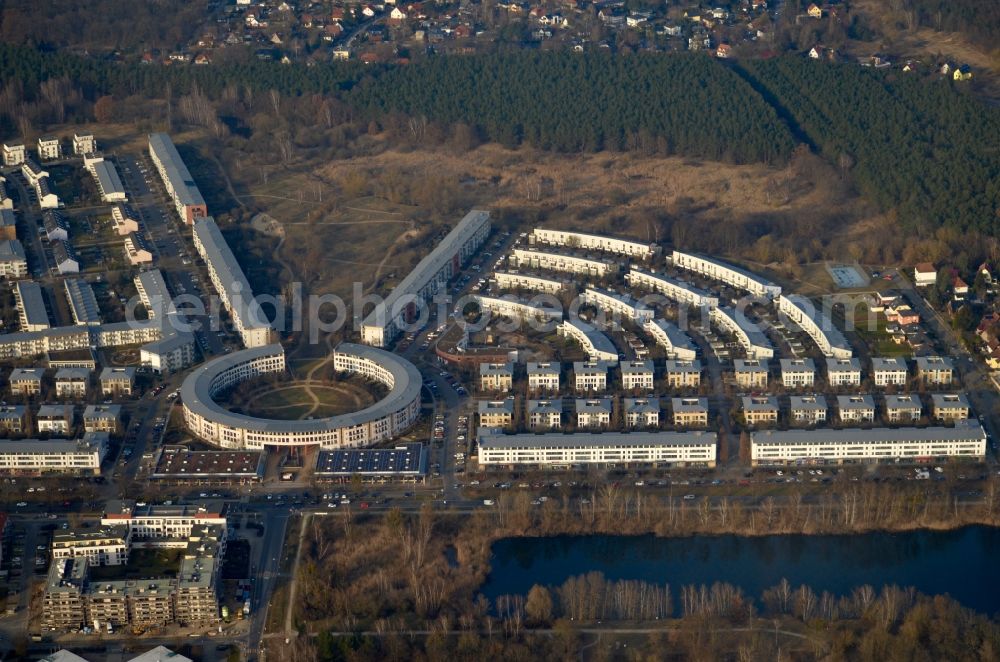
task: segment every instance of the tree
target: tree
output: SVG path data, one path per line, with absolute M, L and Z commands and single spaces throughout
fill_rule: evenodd
M 546 625 L 551 621 L 553 613 L 553 600 L 550 591 L 543 586 L 536 584 L 529 591 L 525 605 L 525 613 L 531 625 Z
M 104 95 L 97 100 L 94 105 L 94 112 L 95 120 L 100 123 L 107 123 L 111 122 L 114 116 L 114 98 L 110 95 Z

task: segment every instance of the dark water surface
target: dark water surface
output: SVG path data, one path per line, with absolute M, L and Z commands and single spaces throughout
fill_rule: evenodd
M 651 536 L 563 536 L 543 538 L 511 538 L 497 541 L 492 548 L 491 573 L 481 591 L 492 600 L 500 594 L 526 594 L 535 583 L 557 587 L 570 577 L 599 570 L 610 580 L 637 579 L 670 585 L 675 597 L 682 585 L 727 582 L 742 588 L 749 597 L 759 598 L 762 592 L 785 578 L 794 586 L 806 583 L 818 593 L 825 591 L 842 596 L 867 583 L 879 590 L 884 583 L 910 587 L 928 595 L 947 594 L 968 607 L 990 615 L 1000 611 L 1000 528 L 973 526 L 955 530 L 827 536 L 782 535 L 749 538 L 735 535 L 659 538 Z

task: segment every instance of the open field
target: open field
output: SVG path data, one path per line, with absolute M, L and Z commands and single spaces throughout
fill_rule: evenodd
M 745 257 L 792 276 L 782 263 L 846 253 L 862 259 L 866 234 L 888 222 L 845 185 L 839 174 L 820 159 L 803 152 L 796 155 L 789 166 L 733 165 L 679 158 L 645 157 L 634 153 L 556 154 L 527 149 L 511 150 L 490 144 L 460 154 L 443 148 L 407 152 L 390 148 L 377 137 L 362 136 L 354 158 L 320 162 L 310 158 L 283 168 L 250 165 L 245 155 L 223 153 L 221 157 L 241 204 L 254 212 L 264 212 L 283 227 L 284 237 L 279 255 L 311 293 L 350 294 L 356 281 L 363 291 L 388 291 L 433 244 L 442 226 L 452 225 L 471 207 L 491 208 L 498 223 L 526 228 L 535 223 L 632 236 Z M 821 244 L 817 237 L 828 228 L 838 227 L 837 244 Z M 806 242 L 800 253 L 792 255 L 792 242 Z M 844 245 L 856 242 L 857 246 L 849 252 Z M 270 246 L 282 240 L 271 237 Z

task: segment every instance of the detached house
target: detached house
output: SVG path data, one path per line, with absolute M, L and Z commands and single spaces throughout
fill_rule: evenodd
M 766 362 L 756 359 L 734 359 L 734 376 L 736 385 L 740 388 L 747 389 L 759 389 L 766 388 L 768 379 L 768 368 Z
M 513 365 L 510 363 L 480 363 L 480 388 L 484 391 L 493 391 L 497 392 L 508 391 L 511 389 L 513 382 Z
M 963 394 L 959 393 L 934 393 L 932 396 L 933 414 L 934 418 L 944 421 L 955 421 L 967 419 L 969 417 L 970 407 L 967 397 Z
M 560 428 L 563 407 L 561 398 L 552 400 L 528 400 L 527 405 L 527 420 L 529 428 L 536 431 L 542 431 Z
M 777 399 L 772 396 L 746 396 L 742 398 L 742 412 L 745 423 L 749 426 L 756 426 L 764 424 L 772 424 L 777 422 L 779 410 Z
M 506 427 L 512 425 L 514 410 L 514 399 L 511 397 L 501 400 L 482 400 L 478 402 L 478 408 L 479 422 L 480 426 L 489 428 Z
M 654 383 L 654 369 L 652 361 L 627 361 L 620 364 L 622 384 L 622 388 L 626 390 L 641 389 L 652 390 Z
M 625 398 L 623 401 L 623 410 L 624 422 L 627 427 L 632 428 L 657 427 L 659 425 L 660 405 L 658 398 Z
M 781 375 L 782 383 L 785 388 L 795 388 L 813 386 L 815 382 L 815 375 L 816 371 L 814 361 L 808 357 L 803 359 L 780 359 Z
M 577 399 L 576 404 L 577 426 L 581 428 L 599 428 L 608 427 L 610 423 L 612 411 L 612 402 L 611 398 L 596 398 L 594 399 Z
M 874 421 L 875 415 L 875 405 L 872 396 L 867 395 L 842 395 L 837 397 L 838 408 L 840 421 L 846 423 L 858 423 Z
M 921 418 L 922 412 L 922 404 L 918 396 L 910 394 L 903 394 L 899 395 L 889 395 L 885 396 L 885 417 L 888 423 L 912 423 L 917 421 Z
M 801 425 L 814 425 L 827 420 L 827 415 L 828 407 L 826 399 L 823 395 L 804 395 L 802 396 L 790 396 L 789 420 L 793 423 Z
M 914 266 L 914 282 L 917 287 L 923 287 L 932 286 L 936 283 L 937 275 L 937 271 L 933 264 L 924 262 Z
M 708 426 L 709 405 L 706 397 L 682 397 L 672 398 L 671 405 L 673 416 L 673 424 L 678 427 L 685 428 L 699 428 Z

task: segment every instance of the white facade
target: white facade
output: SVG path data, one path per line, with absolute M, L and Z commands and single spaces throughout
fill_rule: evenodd
M 805 359 L 780 359 L 782 383 L 785 388 L 797 388 L 809 386 L 814 386 L 816 370 L 813 360 L 807 358 Z
M 363 321 L 361 331 L 363 343 L 379 347 L 385 347 L 399 334 L 406 323 L 415 319 L 417 302 L 427 300 L 445 287 L 447 283 L 474 254 L 489 236 L 491 225 L 489 212 L 472 209 L 458 224 L 393 290 L 383 301 L 379 302 Z
M 199 218 L 208 216 L 207 205 L 198 187 L 169 136 L 162 133 L 154 133 L 149 136 L 148 144 L 150 157 L 159 174 L 167 192 L 174 204 L 179 217 L 184 223 L 191 225 Z
M 691 361 L 696 359 L 698 350 L 692 340 L 675 325 L 660 319 L 655 319 L 645 323 L 642 328 L 652 336 L 657 344 L 663 348 L 668 358 Z
M 473 299 L 479 306 L 482 311 L 487 311 L 495 315 L 506 317 L 516 320 L 538 320 L 548 324 L 562 320 L 563 313 L 561 309 L 545 307 L 531 303 L 518 300 L 511 295 L 496 297 L 480 295 L 474 295 Z
M 907 378 L 908 374 L 906 361 L 901 358 L 888 358 L 874 357 L 872 360 L 872 372 L 874 384 L 879 387 L 884 387 L 890 385 L 905 386 L 907 382 Z
M 528 382 L 528 388 L 533 391 L 546 391 L 555 392 L 559 390 L 560 386 L 560 379 L 561 367 L 559 363 L 537 362 L 529 362 L 526 367 Z
M 577 391 L 603 391 L 607 389 L 607 377 L 608 365 L 601 361 L 594 361 L 590 362 L 574 362 L 573 366 L 574 376 L 574 386 Z
M 128 532 L 124 529 L 106 528 L 99 530 L 75 529 L 54 532 L 52 543 L 52 561 L 73 558 L 85 558 L 89 565 L 122 565 L 127 563 L 129 548 Z
M 725 263 L 706 256 L 674 250 L 672 254 L 672 264 L 677 268 L 687 270 L 722 282 L 735 288 L 745 290 L 756 296 L 766 297 L 772 299 L 778 297 L 781 293 L 781 288 L 764 278 L 740 268 Z
M 933 264 L 923 263 L 915 266 L 914 271 L 914 279 L 916 287 L 927 287 L 935 285 L 937 280 L 937 272 Z
M 610 425 L 612 410 L 612 402 L 611 398 L 599 398 L 597 399 L 577 399 L 575 404 L 576 406 L 576 423 L 579 428 L 605 428 Z
M 390 389 L 388 395 L 377 403 L 359 411 L 327 418 L 291 421 L 255 418 L 231 412 L 214 402 L 213 397 L 236 384 L 261 375 L 285 372 L 285 358 L 283 348 L 277 344 L 234 352 L 205 363 L 190 374 L 183 382 L 181 390 L 185 421 L 189 430 L 200 439 L 225 448 L 262 449 L 266 446 L 317 446 L 328 449 L 360 447 L 391 439 L 401 434 L 419 419 L 422 379 L 418 370 L 405 359 L 385 351 L 344 343 L 333 354 L 335 371 L 355 373 L 383 384 Z
M 9 145 L 5 143 L 2 145 L 3 165 L 9 167 L 20 165 L 24 163 L 26 156 L 26 150 L 24 144 L 19 144 Z
M 631 286 L 651 290 L 683 305 L 695 307 L 715 308 L 720 304 L 717 296 L 688 284 L 665 276 L 633 268 L 625 275 L 626 282 Z
M 493 274 L 493 279 L 497 286 L 502 289 L 520 289 L 550 294 L 557 294 L 565 288 L 565 284 L 563 281 L 544 278 L 520 273 L 498 271 Z
M 52 137 L 43 137 L 38 139 L 37 146 L 38 154 L 40 160 L 54 160 L 62 157 L 62 147 L 61 142 L 58 138 Z
M 821 395 L 805 395 L 801 396 L 790 396 L 789 420 L 794 423 L 809 425 L 826 422 L 828 413 L 828 405 L 825 397 Z
M 986 434 L 981 426 L 970 421 L 968 425 L 957 425 L 953 427 L 909 428 L 893 428 L 793 431 L 766 431 L 751 433 L 751 456 L 753 465 L 796 463 L 833 463 L 907 460 L 912 461 L 929 461 L 935 458 L 952 457 L 982 458 L 986 451 Z
M 117 169 L 113 163 L 100 157 L 93 159 L 86 159 L 87 168 L 94 178 L 102 201 L 111 203 L 116 202 L 123 202 L 127 201 L 127 195 Z
M 608 337 L 587 323 L 573 319 L 566 319 L 556 328 L 561 336 L 571 338 L 580 344 L 587 355 L 592 360 L 615 362 L 618 360 L 618 351 Z
M 837 397 L 837 401 L 839 418 L 841 422 L 859 423 L 875 421 L 875 404 L 872 396 L 866 394 L 864 395 L 841 395 Z
M 611 261 L 559 253 L 546 252 L 528 249 L 515 248 L 510 256 L 511 266 L 518 267 L 525 267 L 593 276 L 598 277 L 604 277 L 618 270 L 618 266 Z
M 654 386 L 654 366 L 652 361 L 624 361 L 620 363 L 622 384 L 622 388 L 626 390 L 641 389 L 648 390 L 652 390 Z
M 771 359 L 774 355 L 774 349 L 770 342 L 758 326 L 749 320 L 742 311 L 724 307 L 710 309 L 709 316 L 710 322 L 729 334 L 734 336 L 748 357 L 752 359 Z
M 14 290 L 15 304 L 18 309 L 20 330 L 30 332 L 45 330 L 50 328 L 49 318 L 42 294 L 41 286 L 33 281 L 24 280 L 15 283 Z
M 553 399 L 551 400 L 529 400 L 527 403 L 527 422 L 530 429 L 535 430 L 547 430 L 556 429 L 561 426 L 562 412 L 562 399 Z
M 816 308 L 810 300 L 797 295 L 781 295 L 778 300 L 778 310 L 803 329 L 813 340 L 825 356 L 836 358 L 849 358 L 853 357 L 853 351 L 843 334 L 834 325 L 832 319 Z
M 39 433 L 46 433 L 54 435 L 68 435 L 72 431 L 74 419 L 74 411 L 72 406 L 68 405 L 41 405 L 35 417 L 36 426 Z
M 586 289 L 581 296 L 583 303 L 589 304 L 599 309 L 610 312 L 614 316 L 621 316 L 638 325 L 642 325 L 653 319 L 655 315 L 653 310 L 637 302 L 630 297 L 591 287 Z
M 887 421 L 891 423 L 906 423 L 918 421 L 922 415 L 922 404 L 919 396 L 911 394 L 903 394 L 899 395 L 885 395 L 885 416 Z
M 501 435 L 489 433 L 480 435 L 478 460 L 480 465 L 518 465 L 567 466 L 581 464 L 671 464 L 714 466 L 716 460 L 717 436 L 714 432 L 697 431 L 693 432 L 657 432 L 603 433 Z
M 830 387 L 851 386 L 859 386 L 861 383 L 861 368 L 859 359 L 837 359 L 830 358 L 826 359 L 827 380 Z
M 236 259 L 213 218 L 205 217 L 195 221 L 193 238 L 195 247 L 204 260 L 211 280 L 217 292 L 245 346 L 249 348 L 261 347 L 271 343 L 272 328 L 259 304 L 255 301 L 252 289 Z
M 86 369 L 72 368 L 60 368 L 55 375 L 55 382 L 56 394 L 58 397 L 81 398 L 85 396 L 88 389 L 90 378 L 90 371 Z
M 23 278 L 27 276 L 28 270 L 28 266 L 25 252 L 23 246 L 19 240 L 15 239 L 4 239 L 0 241 L 0 276 L 10 279 Z
M 654 428 L 659 426 L 660 418 L 660 406 L 658 398 L 625 398 L 623 401 L 623 418 L 625 426 L 629 428 Z
M 91 154 L 97 151 L 97 147 L 95 139 L 92 134 L 74 134 L 72 141 L 74 155 L 83 156 Z
M 201 507 L 186 505 L 167 506 L 153 505 L 139 505 L 129 500 L 108 502 L 108 506 L 101 519 L 101 526 L 126 527 L 130 536 L 152 538 L 168 538 L 183 539 L 190 538 L 196 527 L 210 526 L 227 527 L 227 518 L 220 512 L 219 503 L 213 503 Z
M 103 433 L 90 433 L 78 440 L 55 439 L 51 440 L 28 439 L 19 441 L 0 439 L 0 471 L 10 472 L 99 474 L 102 461 L 107 453 L 108 443 L 107 435 Z
M 654 244 L 618 238 L 542 228 L 535 228 L 530 236 L 530 240 L 537 243 L 605 252 L 643 259 L 649 259 L 659 252 L 658 247 Z

